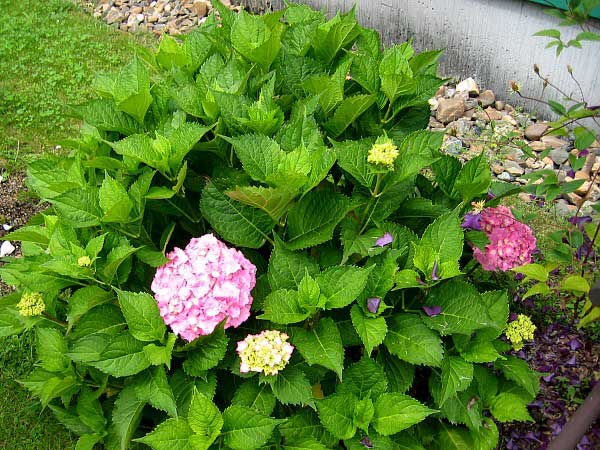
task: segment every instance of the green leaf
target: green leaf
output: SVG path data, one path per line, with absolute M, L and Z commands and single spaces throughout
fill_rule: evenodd
M 474 447 L 473 440 L 467 429 L 461 428 L 451 427 L 447 424 L 442 422 L 440 425 L 441 429 L 437 436 L 436 441 L 440 449 L 454 450 L 473 449 Z
M 383 367 L 368 357 L 363 357 L 361 360 L 353 364 L 344 371 L 344 381 L 336 387 L 336 392 L 340 394 L 352 394 L 361 399 L 369 397 L 375 400 L 377 398 L 387 390 L 388 382 Z
M 254 378 L 245 381 L 236 391 L 232 400 L 232 404 L 236 404 L 242 406 L 254 409 L 265 415 L 271 415 L 276 405 L 276 399 L 272 392 L 270 384 L 259 384 L 257 380 Z
M 355 408 L 354 415 L 354 424 L 363 431 L 368 432 L 369 426 L 374 415 L 374 408 L 373 401 L 368 397 L 358 401 Z
M 553 29 L 543 29 L 533 34 L 533 36 L 552 37 L 550 38 L 560 39 L 561 34 L 559 30 Z
M 392 435 L 410 427 L 420 422 L 436 411 L 430 409 L 411 397 L 403 394 L 395 393 L 385 393 L 380 396 L 375 403 L 375 412 L 373 420 L 373 425 L 376 431 L 385 436 Z
M 384 340 L 387 333 L 387 325 L 384 317 L 368 317 L 358 305 L 354 305 L 350 311 L 352 323 L 364 346 L 365 346 L 366 354 L 370 355 L 375 347 L 381 344 Z
M 55 398 L 65 395 L 67 399 L 78 390 L 79 384 L 77 380 L 72 375 L 64 376 L 50 372 L 45 371 L 41 369 L 35 369 L 26 380 L 19 382 L 34 394 L 39 397 L 43 408 L 47 407 L 49 402 Z
M 124 388 L 118 395 L 112 413 L 111 427 L 109 431 L 109 436 L 107 446 L 108 449 L 123 450 L 127 450 L 131 440 L 140 422 L 142 413 L 145 403 L 137 397 L 134 386 L 130 385 Z
M 395 183 L 400 183 L 409 179 L 416 175 L 425 167 L 430 165 L 442 156 L 439 151 L 443 137 L 442 133 L 421 130 L 410 133 L 406 136 L 398 146 L 399 154 L 394 163 L 394 171 L 387 176 Z
M 115 131 L 127 136 L 144 131 L 143 127 L 136 120 L 124 113 L 118 110 L 114 102 L 110 100 L 100 99 L 89 101 L 80 105 L 73 107 L 75 114 L 83 119 L 86 123 L 95 127 L 101 131 Z
M 286 441 L 294 442 L 292 441 L 315 440 L 321 442 L 328 448 L 332 447 L 337 444 L 339 439 L 331 435 L 323 426 L 320 422 L 316 413 L 307 408 L 303 408 L 296 413 L 289 417 L 287 421 L 278 427 L 278 431 L 285 437 Z
M 340 380 L 342 379 L 342 374 L 344 354 L 344 350 L 339 332 L 335 322 L 330 318 L 322 318 L 314 328 L 310 329 L 295 329 L 292 341 L 309 365 L 318 364 L 334 371 Z
M 515 272 L 524 274 L 527 278 L 543 282 L 547 281 L 549 274 L 549 270 L 540 264 L 532 263 L 511 269 Z
M 490 411 L 496 420 L 500 422 L 522 421 L 533 422 L 533 420 L 529 414 L 525 401 L 518 395 L 511 393 L 501 393 L 494 398 L 490 406 Z
M 138 375 L 133 383 L 138 399 L 150 404 L 155 408 L 167 412 L 172 417 L 177 417 L 177 408 L 174 395 L 167 379 L 167 376 L 163 367 L 158 366 L 149 369 Z
M 300 322 L 309 317 L 309 313 L 300 305 L 298 292 L 284 289 L 281 289 L 270 293 L 265 299 L 264 304 L 264 314 L 258 316 L 259 319 L 268 320 L 275 323 L 284 324 L 288 324 Z
M 171 69 L 174 67 L 183 67 L 190 63 L 189 56 L 184 50 L 177 40 L 171 36 L 167 35 L 164 35 L 161 40 L 156 55 L 156 60 L 158 64 L 166 69 Z
M 437 263 L 437 276 L 441 279 L 453 277 L 460 274 L 459 260 L 462 255 L 463 245 L 463 232 L 458 217 L 455 212 L 450 212 L 440 216 L 432 223 L 428 226 L 423 235 L 419 244 L 414 244 L 414 264 L 425 276 L 428 281 L 433 278 L 434 267 Z
M 112 299 L 112 294 L 94 285 L 76 290 L 68 300 L 68 309 L 67 318 L 69 330 L 77 323 L 82 316 L 95 307 L 108 302 Z
M 514 356 L 509 356 L 508 355 L 505 360 L 496 361 L 494 365 L 497 369 L 501 370 L 506 378 L 514 381 L 521 386 L 534 398 L 538 393 L 540 389 L 540 385 L 539 374 L 532 370 L 527 363 L 523 360 Z
M 102 440 L 102 436 L 97 434 L 84 434 L 79 437 L 76 444 L 75 450 L 93 450 L 96 445 Z
M 351 266 L 335 266 L 324 271 L 316 276 L 316 280 L 320 287 L 321 293 L 326 299 L 324 309 L 342 308 L 348 305 L 356 299 L 361 293 L 365 287 L 370 270 Z
M 92 309 L 82 317 L 70 334 L 70 338 L 74 341 L 84 336 L 103 334 L 114 336 L 122 332 L 125 328 L 126 322 L 120 310 L 117 306 L 110 304 L 98 306 Z
M 217 438 L 223 426 L 224 421 L 219 410 L 211 400 L 200 393 L 194 388 L 189 410 L 188 415 L 188 423 L 191 429 L 197 434 L 207 439 L 205 441 L 209 446 Z
M 466 390 L 469 386 L 473 378 L 473 365 L 467 362 L 460 357 L 452 356 L 446 356 L 442 362 L 442 385 L 440 405 L 444 404 L 446 400 L 460 391 Z
M 379 73 L 381 81 L 381 90 L 392 104 L 400 95 L 404 95 L 415 91 L 415 84 L 413 80 L 413 74 L 408 60 L 413 56 L 414 52 L 409 41 L 400 45 L 394 45 L 386 49 L 383 54 L 379 67 Z
M 318 264 L 304 252 L 293 252 L 285 248 L 280 242 L 276 242 L 270 258 L 267 274 L 271 288 L 274 291 L 281 289 L 298 289 L 301 281 L 305 276 L 307 272 L 309 276 L 315 276 L 319 271 Z
M 225 445 L 234 450 L 252 450 L 261 446 L 268 440 L 279 421 L 264 415 L 253 409 L 237 405 L 232 405 L 223 412 L 223 417 L 224 423 L 222 433 Z
M 200 202 L 200 210 L 205 218 L 222 238 L 238 246 L 253 248 L 259 248 L 264 244 L 275 223 L 266 213 L 258 209 L 244 205 L 229 198 L 216 187 L 213 182 L 208 182 L 203 190 Z
M 332 61 L 341 49 L 346 47 L 356 40 L 360 33 L 360 29 L 355 17 L 354 8 L 346 14 L 340 15 L 339 12 L 332 19 L 325 23 L 319 25 L 317 29 L 316 34 L 311 43 L 314 49 L 316 55 L 323 63 L 328 64 Z
M 357 95 L 345 98 L 340 104 L 335 111 L 333 117 L 324 124 L 324 128 L 334 137 L 336 137 L 343 133 L 346 128 L 362 115 L 367 110 L 375 103 L 376 99 L 375 95 L 366 95 Z
M 142 438 L 136 439 L 133 441 L 142 443 L 150 447 L 155 450 L 196 450 L 191 443 L 191 438 L 195 435 L 185 419 L 181 418 L 171 418 L 161 423 L 151 432 L 147 434 Z
M 493 420 L 487 417 L 483 419 L 482 426 L 476 431 L 471 431 L 471 435 L 474 444 L 473 449 L 476 450 L 492 450 L 496 449 L 499 441 L 499 432 L 498 428 Z
M 134 375 L 149 367 L 150 363 L 143 352 L 143 344 L 128 333 L 123 333 L 114 337 L 102 352 L 98 361 L 88 363 L 103 372 L 116 377 L 122 377 Z
M 98 191 L 88 186 L 74 190 L 70 190 L 56 197 L 52 200 L 55 207 L 61 215 L 61 219 L 74 228 L 80 228 L 96 226 L 100 225 L 100 220 L 102 213 L 98 203 Z
M 158 170 L 164 174 L 168 174 L 170 171 L 168 160 L 171 153 L 171 146 L 169 141 L 164 136 L 157 135 L 156 140 L 145 134 L 133 134 L 119 141 L 108 143 L 116 153 L 143 163 Z
M 288 233 L 286 245 L 290 250 L 297 250 L 317 245 L 332 239 L 334 229 L 347 213 L 350 206 L 350 200 L 341 194 L 328 191 L 311 191 L 298 202 L 288 213 Z
M 468 161 L 462 168 L 454 185 L 455 189 L 462 194 L 463 201 L 467 202 L 474 198 L 487 193 L 492 180 L 491 177 L 491 171 L 483 151 L 479 156 Z
M 118 109 L 134 117 L 141 124 L 143 124 L 146 112 L 153 100 L 150 90 L 150 79 L 148 71 L 143 63 L 135 56 L 133 60 L 129 65 L 122 68 L 115 80 L 112 93 Z
M 360 140 L 349 140 L 341 142 L 332 142 L 336 155 L 338 164 L 343 170 L 347 172 L 359 183 L 369 189 L 372 188 L 375 175 L 372 171 L 371 167 L 367 161 L 368 153 L 373 143 L 373 139 L 364 139 Z
M 388 389 L 390 392 L 405 393 L 413 384 L 415 370 L 413 366 L 401 360 L 397 357 L 391 354 L 387 350 L 383 349 L 379 351 L 377 357 L 377 361 L 384 369 L 388 383 Z
M 172 353 L 177 336 L 170 332 L 167 336 L 167 341 L 164 346 L 160 346 L 152 343 L 144 346 L 143 350 L 146 357 L 152 365 L 166 365 L 168 369 L 170 369 L 171 363 Z
M 38 358 L 42 361 L 40 365 L 43 369 L 53 372 L 62 372 L 70 367 L 70 359 L 66 356 L 67 350 L 67 345 L 63 335 L 59 330 L 52 328 L 38 328 L 36 330 L 36 346 Z
M 308 274 L 306 274 L 302 279 L 298 287 L 298 300 L 301 306 L 312 313 L 318 308 L 322 307 L 322 302 L 324 299 L 321 295 L 321 290 L 317 281 Z
M 250 61 L 256 63 L 264 69 L 268 69 L 280 50 L 281 44 L 281 34 L 284 27 L 280 24 L 276 24 L 271 27 L 259 16 L 249 14 L 242 10 L 235 18 L 231 28 L 231 43 L 234 49 Z
M 271 386 L 275 397 L 283 404 L 302 405 L 310 403 L 312 395 L 312 388 L 304 372 L 296 366 L 286 368 L 275 376 L 269 377 L 265 377 Z
M 273 176 L 277 174 L 280 166 L 286 158 L 287 154 L 282 150 L 277 142 L 267 136 L 256 134 L 249 134 L 225 139 L 231 143 L 236 154 L 243 166 L 245 172 L 254 180 L 264 183 Z
M 138 340 L 146 342 L 159 341 L 163 339 L 166 330 L 166 326 L 160 314 L 156 300 L 151 295 L 142 292 L 138 293 L 117 290 L 119 304 L 127 322 L 130 333 Z
M 578 294 L 585 294 L 589 293 L 590 289 L 590 285 L 586 279 L 580 276 L 576 275 L 571 275 L 566 277 L 561 281 L 560 285 L 560 289 Z
M 278 221 L 285 213 L 295 197 L 298 193 L 296 189 L 292 189 L 284 187 L 277 187 L 275 188 L 259 186 L 238 186 L 233 190 L 229 190 L 225 192 L 227 196 L 239 202 L 265 211 L 274 221 Z
M 327 448 L 320 442 L 313 439 L 303 439 L 303 440 L 287 442 L 283 445 L 283 449 L 288 450 L 326 450 Z
M 353 394 L 335 394 L 322 399 L 317 402 L 317 408 L 320 420 L 324 427 L 328 431 L 334 436 L 340 439 L 349 439 L 353 437 L 356 431 L 356 427 L 354 423 L 354 413 L 358 400 Z
M 457 334 L 453 335 L 453 341 L 458 351 L 463 359 L 468 362 L 475 363 L 481 363 L 492 362 L 502 357 L 498 352 L 493 343 L 493 341 L 489 340 L 490 336 L 482 335 L 478 333 L 473 337 Z
M 401 359 L 413 364 L 421 365 L 422 364 L 437 367 L 441 365 L 443 357 L 443 350 L 440 337 L 436 332 L 429 329 L 422 321 L 419 316 L 412 314 L 399 314 L 391 317 L 388 321 L 388 332 L 384 342 L 389 351 L 397 356 Z
M 462 281 L 451 280 L 451 281 L 438 285 L 432 289 L 426 300 L 426 305 L 431 306 L 441 306 L 441 312 L 438 316 L 424 318 L 425 324 L 429 327 L 440 332 L 441 335 L 446 335 L 458 333 L 468 335 L 479 329 L 489 327 L 493 325 L 488 313 L 486 306 L 482 300 L 481 296 L 473 286 Z
M 187 346 L 191 347 L 187 358 L 183 364 L 183 368 L 188 375 L 195 376 L 203 376 L 207 370 L 214 368 L 224 357 L 227 349 L 228 339 L 224 329 L 224 321 L 209 335 L 199 337 Z

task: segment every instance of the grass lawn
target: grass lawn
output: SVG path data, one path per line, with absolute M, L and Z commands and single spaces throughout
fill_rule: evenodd
M 70 136 L 77 125 L 76 121 L 68 117 L 69 105 L 80 103 L 91 96 L 91 81 L 95 73 L 119 67 L 130 60 L 140 45 L 153 45 L 153 35 L 135 36 L 114 30 L 85 12 L 73 0 L 0 0 L 0 127 L 0 156 L 12 164 L 24 155 L 52 149 L 65 137 Z
M 0 0 L 0 171 L 23 168 L 23 159 L 32 154 L 53 149 L 63 138 L 72 135 L 78 123 L 67 117 L 69 105 L 81 102 L 91 95 L 91 80 L 97 71 L 110 71 L 126 63 L 141 46 L 152 46 L 155 39 L 151 36 L 134 36 L 114 30 L 88 15 L 74 2 L 67 0 Z M 31 333 L 22 337 L 0 338 L 0 450 L 53 450 L 74 449 L 75 439 L 57 422 L 49 411 L 42 411 L 39 400 L 31 397 L 16 381 L 26 376 L 35 363 Z

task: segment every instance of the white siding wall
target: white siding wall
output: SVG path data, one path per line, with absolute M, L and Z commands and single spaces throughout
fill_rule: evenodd
M 590 101 L 594 104 L 600 103 L 600 42 L 587 42 L 582 50 L 572 48 L 565 50 L 557 60 L 554 49 L 544 49 L 548 39 L 531 35 L 541 29 L 555 27 L 558 20 L 545 14 L 541 5 L 521 0 L 357 0 L 357 17 L 360 23 L 379 30 L 385 44 L 401 42 L 413 37 L 415 49 L 420 50 L 443 48 L 445 53 L 440 66 L 443 75 L 462 78 L 473 76 L 482 87 L 492 89 L 498 98 L 511 101 L 514 105 L 522 103 L 508 95 L 509 80 L 516 80 L 522 83 L 525 91 L 535 95 L 540 93 L 541 84 L 532 71 L 533 64 L 537 63 L 541 68 L 541 73 L 550 75 L 552 80 L 569 92 L 578 90 L 566 70 L 566 64 L 571 64 L 577 77 Z M 354 5 L 354 0 L 295 0 L 324 10 L 330 15 L 350 9 Z M 242 0 L 251 9 L 261 9 L 271 5 L 276 8 L 281 6 L 282 1 Z M 529 101 L 527 108 L 534 111 L 540 108 L 538 104 Z

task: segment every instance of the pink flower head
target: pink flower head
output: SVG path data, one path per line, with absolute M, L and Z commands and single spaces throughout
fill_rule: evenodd
M 198 238 L 192 238 L 184 250 L 176 248 L 167 255 L 169 262 L 158 268 L 151 286 L 162 317 L 166 324 L 170 326 L 174 333 L 189 341 L 195 340 L 198 336 L 211 334 L 218 324 L 226 319 L 225 328 L 238 326 L 249 318 L 252 299 L 251 292 L 256 282 L 256 267 L 244 257 L 241 252 L 233 248 L 229 248 L 210 233 Z
M 486 208 L 481 212 L 480 229 L 485 232 L 490 242 L 485 248 L 485 253 L 478 248 L 473 248 L 474 255 L 484 270 L 493 271 L 497 270 L 506 271 L 531 262 L 531 256 L 536 247 L 536 241 L 531 228 L 515 219 L 510 209 L 504 206 L 499 206 L 495 208 Z

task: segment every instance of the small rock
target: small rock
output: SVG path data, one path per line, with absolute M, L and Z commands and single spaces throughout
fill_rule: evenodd
M 578 195 L 576 193 L 570 192 L 572 193 L 567 193 L 566 196 L 569 202 L 574 205 L 578 206 L 581 204 L 582 200 L 582 198 Z
M 569 154 L 570 153 L 563 148 L 554 148 L 550 153 L 549 155 L 552 160 L 554 163 L 559 165 L 564 163 L 568 160 Z
M 489 107 L 485 109 L 486 110 L 476 112 L 473 117 L 477 119 L 477 120 L 481 120 L 486 122 L 493 121 L 499 121 L 501 120 L 503 115 L 498 111 L 490 107 Z
M 494 174 L 499 175 L 503 172 L 504 172 L 504 167 L 500 164 L 493 164 L 491 167 L 492 170 Z
M 533 141 L 528 144 L 531 149 L 537 152 L 541 152 L 547 149 L 547 147 L 543 142 L 539 141 Z
M 547 124 L 541 122 L 537 122 L 528 126 L 525 130 L 525 135 L 529 140 L 534 141 L 539 141 L 549 128 Z
M 451 122 L 446 126 L 447 132 L 452 135 L 459 137 L 465 136 L 468 131 L 472 128 L 473 124 L 470 120 L 466 120 L 462 117 L 461 119 Z
M 532 201 L 530 196 L 529 194 L 525 192 L 522 192 L 518 194 L 518 198 L 523 202 L 525 203 L 529 203 Z
M 3 241 L 3 242 L 0 246 L 0 257 L 4 257 L 12 254 L 16 249 L 14 245 L 9 241 Z
M 439 103 L 437 99 L 433 98 L 432 98 L 428 100 L 428 103 L 430 107 L 430 110 L 433 111 L 437 110 L 438 106 Z
M 14 227 L 11 225 L 7 224 L 3 224 L 2 227 L 4 231 L 9 231 Z
M 505 109 L 505 102 L 503 101 L 497 100 L 495 103 L 495 108 L 500 111 Z
M 574 177 L 577 181 L 577 179 L 589 180 L 589 174 L 581 170 L 576 172 Z
M 105 17 L 105 21 L 110 25 L 115 23 L 122 22 L 125 17 L 123 13 L 117 8 L 116 7 L 112 7 L 108 12 Z
M 469 110 L 473 109 L 477 107 L 479 103 L 478 103 L 477 99 L 473 98 L 469 98 L 465 99 L 465 110 Z
M 136 15 L 136 21 L 139 22 L 143 22 L 145 18 L 144 14 L 140 14 L 142 13 Z
M 463 100 L 459 98 L 449 98 L 451 99 L 440 98 L 438 104 L 438 108 L 436 114 L 436 119 L 444 124 L 456 120 L 464 115 L 465 109 Z
M 477 84 L 474 79 L 470 77 L 462 81 L 456 85 L 456 91 L 461 92 L 467 92 L 470 94 L 474 95 L 478 95 L 479 93 L 479 88 Z
M 444 141 L 442 145 L 442 151 L 446 152 L 446 153 L 454 156 L 458 156 L 462 154 L 464 150 L 463 143 L 460 139 L 452 136 L 444 135 Z
M 510 124 L 516 127 L 518 124 L 517 122 L 512 116 L 508 115 L 503 115 L 501 120 Z
M 478 99 L 481 106 L 485 108 L 485 107 L 492 106 L 495 102 L 495 95 L 493 91 L 489 90 L 486 90 L 479 94 Z
M 504 166 L 505 170 L 511 175 L 517 177 L 524 174 L 524 170 L 517 162 L 508 160 L 509 161 L 505 161 Z
M 191 10 L 200 18 L 204 17 L 207 15 L 208 11 L 208 6 L 206 2 L 204 1 L 196 1 L 191 5 Z
M 497 176 L 498 180 L 509 182 L 511 182 L 513 181 L 513 177 L 507 172 L 505 171 L 503 172 Z
M 142 13 L 143 9 L 141 6 L 137 6 L 132 8 L 131 8 L 130 12 L 132 13 L 130 14 L 137 14 Z
M 575 193 L 580 196 L 585 196 L 591 188 L 591 184 L 589 181 L 585 181 L 580 187 L 575 190 Z
M 542 136 L 541 140 L 547 147 L 558 148 L 566 146 L 570 143 L 558 137 L 550 135 Z
M 559 199 L 555 204 L 555 210 L 558 215 L 563 216 L 570 216 L 575 212 L 577 208 L 573 205 L 569 204 L 566 200 L 562 199 Z
M 433 117 L 430 117 L 429 122 L 429 127 L 432 128 L 444 128 L 444 125 Z

